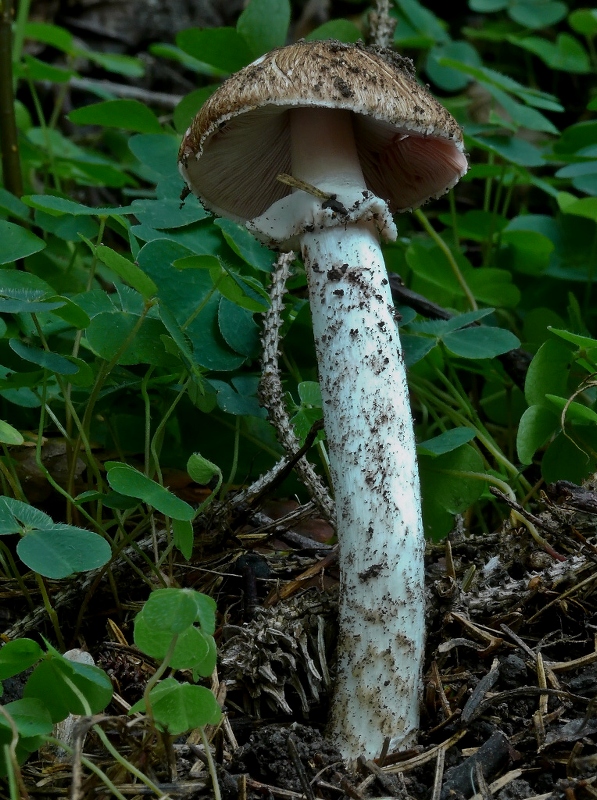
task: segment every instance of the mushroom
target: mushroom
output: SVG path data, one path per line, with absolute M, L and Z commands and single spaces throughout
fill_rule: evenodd
M 397 238 L 391 213 L 413 209 L 450 189 L 467 170 L 461 131 L 452 116 L 414 79 L 411 62 L 388 50 L 329 41 L 298 42 L 267 54 L 229 78 L 203 106 L 185 136 L 180 149 L 180 170 L 191 191 L 213 212 L 245 224 L 259 239 L 280 250 L 300 248 L 307 274 L 332 479 L 336 502 L 341 576 L 337 678 L 328 731 L 345 759 L 376 756 L 388 736 L 394 748 L 410 746 L 416 736 L 424 639 L 424 545 L 416 453 L 406 377 L 390 290 L 379 240 Z

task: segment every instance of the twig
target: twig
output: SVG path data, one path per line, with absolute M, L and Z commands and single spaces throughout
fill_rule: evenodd
M 437 755 L 436 766 L 435 771 L 433 789 L 431 800 L 439 800 L 443 781 L 445 761 L 445 749 L 439 748 Z
M 14 108 L 13 78 L 12 63 L 12 32 L 13 0 L 0 0 L 0 147 L 4 185 L 7 190 L 17 197 L 21 197 L 23 193 L 23 187 L 18 144 L 18 136 Z
M 486 694 L 495 684 L 500 674 L 500 665 L 499 660 L 495 659 L 489 672 L 480 680 L 467 701 L 462 712 L 461 719 L 463 724 L 467 724 L 474 714 L 476 709 L 481 703 Z
M 69 81 L 70 88 L 97 93 L 107 93 L 120 98 L 135 99 L 146 104 L 173 111 L 184 96 L 152 91 L 140 87 L 116 83 L 111 81 L 99 80 L 88 78 L 78 78 L 72 77 Z
M 270 291 L 271 306 L 265 314 L 262 341 L 263 352 L 260 391 L 261 402 L 268 409 L 270 420 L 276 430 L 279 440 L 289 454 L 300 450 L 300 445 L 292 426 L 284 402 L 282 384 L 279 372 L 278 359 L 280 339 L 279 334 L 282 323 L 283 298 L 286 284 L 290 271 L 290 265 L 294 258 L 294 253 L 284 253 L 279 256 L 276 267 L 272 275 L 272 283 Z M 297 461 L 295 468 L 299 477 L 309 490 L 324 517 L 333 523 L 335 519 L 335 506 L 327 490 L 320 478 L 306 458 L 302 457 Z
M 290 733 L 287 740 L 287 749 L 307 800 L 315 800 L 315 796 L 312 788 L 310 784 L 303 765 L 300 758 L 297 747 L 295 737 Z
M 539 546 L 555 560 L 563 562 L 567 559 L 559 553 L 540 535 L 531 519 L 532 515 L 513 499 L 500 491 L 494 486 L 489 486 L 490 493 L 507 504 L 511 508 L 518 520 L 524 524 L 534 540 Z
M 375 0 L 375 10 L 370 11 L 369 22 L 370 40 L 374 45 L 385 48 L 390 47 L 393 41 L 394 33 L 397 23 L 397 19 L 390 16 L 389 11 L 389 0 Z

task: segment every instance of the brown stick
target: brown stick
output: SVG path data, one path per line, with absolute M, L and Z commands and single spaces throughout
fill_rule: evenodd
M 12 33 L 11 29 L 13 13 L 13 0 L 0 0 L 0 146 L 4 184 L 5 188 L 17 197 L 21 197 L 23 193 L 23 188 L 18 145 L 18 136 L 14 108 L 12 57 Z

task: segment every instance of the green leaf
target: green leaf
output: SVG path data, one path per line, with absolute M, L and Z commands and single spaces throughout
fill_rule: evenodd
M 531 405 L 523 414 L 520 420 L 516 440 L 517 453 L 521 463 L 525 465 L 532 463 L 534 455 L 560 427 L 560 421 L 554 411 L 541 405 Z
M 206 485 L 216 476 L 221 477 L 222 473 L 218 466 L 204 457 L 199 453 L 193 453 L 189 458 L 187 462 L 186 468 L 189 475 L 194 482 L 202 485 Z
M 23 202 L 30 207 L 41 210 L 53 216 L 60 216 L 66 214 L 77 216 L 118 216 L 133 213 L 134 209 L 130 206 L 122 207 L 90 207 L 80 203 L 64 198 L 53 195 L 28 195 L 23 198 Z
M 252 61 L 252 54 L 249 46 L 242 35 L 234 28 L 226 27 L 217 28 L 193 28 L 181 31 L 176 38 L 176 44 L 183 50 L 199 60 L 227 73 L 236 72 Z
M 20 736 L 25 738 L 51 734 L 53 725 L 51 717 L 45 704 L 42 700 L 35 698 L 25 698 L 5 704 L 4 709 L 10 716 L 16 727 Z M 8 721 L 4 716 L 0 716 L 0 736 L 4 739 L 8 733 L 8 742 L 13 737 Z
M 157 286 L 139 267 L 110 248 L 104 245 L 99 245 L 96 250 L 99 259 L 114 272 L 134 288 L 146 299 L 153 297 L 157 292 Z
M 194 623 L 196 615 L 196 605 L 193 595 L 193 590 L 170 588 L 154 590 L 144 605 L 141 612 L 147 625 L 159 632 L 167 633 L 170 637 L 176 634 L 180 634 Z
M 569 26 L 578 33 L 591 38 L 597 35 L 597 8 L 584 8 L 573 11 L 569 16 L 568 19 Z
M 567 341 L 577 345 L 579 348 L 591 350 L 597 348 L 597 340 L 592 338 L 553 327 L 550 326 L 549 329 L 552 333 Z M 568 349 L 569 357 L 571 352 Z
M 566 15 L 568 10 L 566 3 L 547 0 L 526 0 L 526 2 L 517 2 L 517 0 L 510 0 L 508 11 L 509 16 L 517 23 L 528 28 L 537 29 L 548 27 L 563 19 Z
M 20 673 L 37 663 L 44 653 L 37 642 L 27 638 L 23 638 L 6 642 L 0 649 L 0 680 L 4 680 Z
M 19 77 L 23 77 L 33 81 L 48 81 L 54 83 L 67 83 L 72 77 L 77 75 L 76 71 L 48 64 L 35 58 L 25 53 L 22 64 L 16 66 L 15 75 Z
M 566 203 L 562 210 L 564 213 L 587 218 L 597 222 L 597 197 L 588 197 Z
M 238 18 L 236 29 L 246 42 L 254 59 L 277 47 L 283 46 L 286 42 L 290 22 L 291 10 L 289 0 L 250 0 Z
M 423 506 L 423 516 L 427 532 L 436 540 L 450 531 L 453 524 L 453 515 L 467 510 L 481 495 L 486 487 L 484 481 L 467 477 L 466 473 L 484 473 L 483 457 L 472 447 L 466 444 L 450 452 L 434 457 L 422 455 L 419 460 Z
M 467 42 L 453 40 L 438 45 L 430 50 L 425 65 L 426 72 L 434 83 L 445 91 L 461 91 L 472 79 L 462 72 L 442 64 L 442 58 L 446 57 L 462 63 L 477 67 L 481 65 L 481 59 L 476 49 Z
M 132 136 L 128 142 L 128 147 L 139 161 L 160 175 L 165 176 L 178 175 L 177 163 L 179 142 L 176 137 L 170 135 L 147 133 Z
M 166 516 L 176 519 L 191 521 L 196 513 L 191 506 L 171 493 L 167 489 L 128 465 L 118 463 L 109 467 L 107 475 L 108 481 L 111 487 L 121 494 L 138 498 Z
M 115 311 L 98 313 L 92 320 L 86 332 L 88 345 L 96 354 L 108 361 L 119 353 L 123 345 L 131 336 L 140 319 L 136 314 Z M 161 336 L 166 335 L 166 329 L 160 320 L 152 318 L 145 318 L 126 348 L 119 356 L 118 363 L 122 365 L 131 365 L 146 363 L 158 366 L 172 366 L 173 356 L 166 351 Z
M 309 32 L 304 38 L 308 41 L 319 40 L 335 39 L 345 43 L 354 43 L 363 38 L 363 33 L 354 23 L 346 19 L 339 18 L 327 21 L 318 27 Z
M 47 706 L 53 723 L 63 720 L 71 713 L 81 715 L 101 713 L 112 698 L 113 690 L 110 680 L 104 671 L 92 665 L 77 663 L 64 658 L 48 645 L 51 656 L 39 664 L 30 676 L 24 689 L 24 698 L 37 698 Z M 80 700 L 79 693 L 84 697 L 87 704 L 87 709 Z M 71 684 L 75 686 L 78 692 L 74 691 Z
M 74 327 L 81 330 L 86 328 L 90 323 L 90 319 L 86 312 L 76 303 L 71 299 L 58 295 L 54 295 L 48 298 L 48 302 L 56 301 L 62 304 L 54 310 L 54 314 L 64 320 Z M 72 360 L 72 356 L 68 356 L 69 360 Z
M 0 442 L 9 445 L 21 445 L 24 441 L 22 434 L 16 429 L 4 420 L 0 420 Z
M 82 55 L 100 66 L 107 71 L 131 78 L 141 78 L 145 73 L 145 66 L 141 59 L 128 55 L 113 53 L 104 53 L 85 48 L 77 51 Z
M 449 35 L 441 21 L 429 10 L 416 0 L 396 0 L 396 5 L 407 18 L 415 30 L 420 34 L 436 42 L 449 41 Z
M 173 669 L 190 669 L 201 668 L 210 653 L 210 647 L 207 639 L 197 627 L 193 626 L 184 629 L 178 636 L 169 665 Z M 171 645 L 173 636 L 163 631 L 154 629 L 150 626 L 142 613 L 135 618 L 134 629 L 134 639 L 136 646 L 146 654 L 160 661 L 165 658 Z
M 215 632 L 215 616 L 217 608 L 215 600 L 209 596 L 198 592 L 194 592 L 193 597 L 196 604 L 196 620 L 200 625 L 203 633 L 212 637 Z
M 474 11 L 482 13 L 492 13 L 507 8 L 510 0 L 469 0 L 469 7 Z
M 538 275 L 547 268 L 554 248 L 553 242 L 541 233 L 530 230 L 506 230 L 502 232 L 501 240 L 505 253 L 500 255 L 500 262 L 504 261 L 511 269 L 526 275 Z
M 47 578 L 61 579 L 76 573 L 88 571 L 103 566 L 111 559 L 111 548 L 107 541 L 94 532 L 68 525 L 56 525 L 48 530 L 32 530 L 17 542 L 17 553 L 26 566 Z
M 0 239 L 1 243 L 0 252 L 0 265 L 8 264 L 27 257 L 44 249 L 46 246 L 45 242 L 29 231 L 19 225 L 0 219 Z
M 194 537 L 194 529 L 191 521 L 178 520 L 174 519 L 172 523 L 173 542 L 175 547 L 180 551 L 184 558 L 188 561 L 191 559 L 193 553 Z
M 254 320 L 252 312 L 231 301 L 225 297 L 221 297 L 218 313 L 219 330 L 229 347 L 244 356 L 251 358 L 258 358 L 261 351 L 260 330 Z
M 299 383 L 297 389 L 302 404 L 313 406 L 317 408 L 322 408 L 322 399 L 320 386 L 318 382 L 314 381 L 304 381 Z
M 206 218 L 210 215 L 199 203 L 193 202 L 186 203 L 181 208 L 181 202 L 179 197 L 171 198 L 161 198 L 157 200 L 134 200 L 132 206 L 135 215 L 141 224 L 150 226 L 158 230 L 179 228 Z
M 547 449 L 542 459 L 541 466 L 542 475 L 546 483 L 552 483 L 562 479 L 581 485 L 595 470 L 596 464 L 594 459 L 585 454 L 590 451 L 596 452 L 597 444 L 594 426 L 589 426 L 584 429 L 584 436 L 591 439 L 583 452 L 578 445 L 562 433 L 556 436 L 554 440 Z
M 559 33 L 555 43 L 543 38 L 531 36 L 522 38 L 510 39 L 517 45 L 533 53 L 542 59 L 549 68 L 574 73 L 587 73 L 591 70 L 589 57 L 585 49 L 578 40 L 569 34 Z
M 495 154 L 514 164 L 525 167 L 533 167 L 544 166 L 544 162 L 540 150 L 528 141 L 514 137 L 507 137 L 500 135 L 469 135 L 470 140 L 482 149 Z
M 567 390 L 568 376 L 573 357 L 570 347 L 566 345 L 561 341 L 554 339 L 549 339 L 540 347 L 529 366 L 525 381 L 525 397 L 529 406 L 537 405 L 544 407 L 548 405 L 545 399 L 546 394 L 564 396 L 568 394 Z
M 161 124 L 150 108 L 136 100 L 121 100 L 110 100 L 86 106 L 72 111 L 68 116 L 71 122 L 81 125 L 99 125 L 105 127 L 117 128 L 142 133 L 161 133 Z
M 480 326 L 459 330 L 442 337 L 442 340 L 449 351 L 460 357 L 475 359 L 493 358 L 520 346 L 520 342 L 516 336 L 509 331 L 500 328 Z
M 217 85 L 211 85 L 195 90 L 188 94 L 179 102 L 174 111 L 173 118 L 174 125 L 176 129 L 180 134 L 184 134 L 194 118 L 207 99 L 211 96 L 218 87 Z
M 8 514 L 19 520 L 23 524 L 26 529 L 38 528 L 48 530 L 53 529 L 55 525 L 51 517 L 47 514 L 27 503 L 8 497 L 0 497 L 0 509 L 4 511 L 4 520 L 6 520 Z M 13 532 L 20 530 L 20 528 L 9 530 L 3 526 L 0 529 L 2 533 Z
M 150 693 L 152 709 L 156 723 L 172 736 L 177 736 L 187 731 L 202 727 L 208 724 L 217 724 L 221 716 L 221 711 L 212 693 L 204 687 L 192 685 L 187 683 L 181 684 L 173 678 L 167 678 L 159 683 Z M 145 707 L 144 701 L 140 701 L 131 708 L 129 713 L 144 711 Z
M 476 434 L 473 429 L 465 427 L 450 429 L 439 435 L 425 441 L 417 444 L 417 453 L 430 456 L 438 456 L 452 451 L 474 439 Z
M 25 23 L 24 30 L 24 34 L 27 39 L 32 39 L 39 42 L 50 45 L 55 48 L 64 52 L 69 53 L 73 52 L 73 39 L 72 34 L 65 29 L 56 25 L 40 22 L 29 22 Z
M 190 256 L 192 252 L 176 243 L 161 238 L 145 245 L 140 251 L 137 259 L 140 266 L 154 281 L 158 287 L 162 316 L 164 307 L 168 310 L 179 325 L 186 325 L 184 334 L 193 347 L 193 363 L 209 369 L 224 371 L 236 369 L 244 362 L 245 357 L 228 348 L 219 330 L 218 319 L 220 296 L 215 290 L 209 271 L 196 269 L 177 270 L 172 264 L 179 259 Z
M 597 413 L 592 409 L 576 401 L 571 402 L 566 398 L 550 394 L 546 394 L 545 398 L 550 405 L 560 414 L 565 411 L 565 420 L 566 424 L 574 423 L 587 425 L 588 424 L 595 425 L 597 422 Z
M 11 338 L 8 343 L 11 349 L 18 355 L 25 360 L 61 375 L 75 375 L 78 371 L 78 367 L 66 358 L 60 355 L 44 350 L 40 348 L 26 345 L 18 339 Z
M 231 220 L 223 219 L 216 219 L 215 225 L 220 228 L 227 243 L 234 252 L 249 265 L 260 271 L 271 273 L 275 259 L 275 255 L 267 248 L 255 239 L 244 226 L 239 225 Z

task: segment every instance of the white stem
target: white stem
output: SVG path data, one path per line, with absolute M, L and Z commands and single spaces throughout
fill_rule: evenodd
M 424 631 L 423 540 L 419 486 L 412 421 L 404 366 L 389 286 L 376 228 L 372 220 L 345 224 L 340 220 L 336 227 L 320 226 L 301 235 L 301 248 L 307 270 L 325 422 L 336 501 L 341 573 L 338 674 L 330 725 L 335 744 L 347 759 L 378 756 L 385 738 L 390 737 L 394 746 L 410 744 L 418 726 Z M 342 200 L 342 189 L 365 190 L 352 137 L 350 117 L 342 112 L 300 110 L 292 124 L 293 174 L 328 192 L 338 185 L 338 199 Z M 309 128 L 317 134 L 314 141 L 305 135 Z M 334 162 L 334 176 L 328 169 L 330 157 Z

